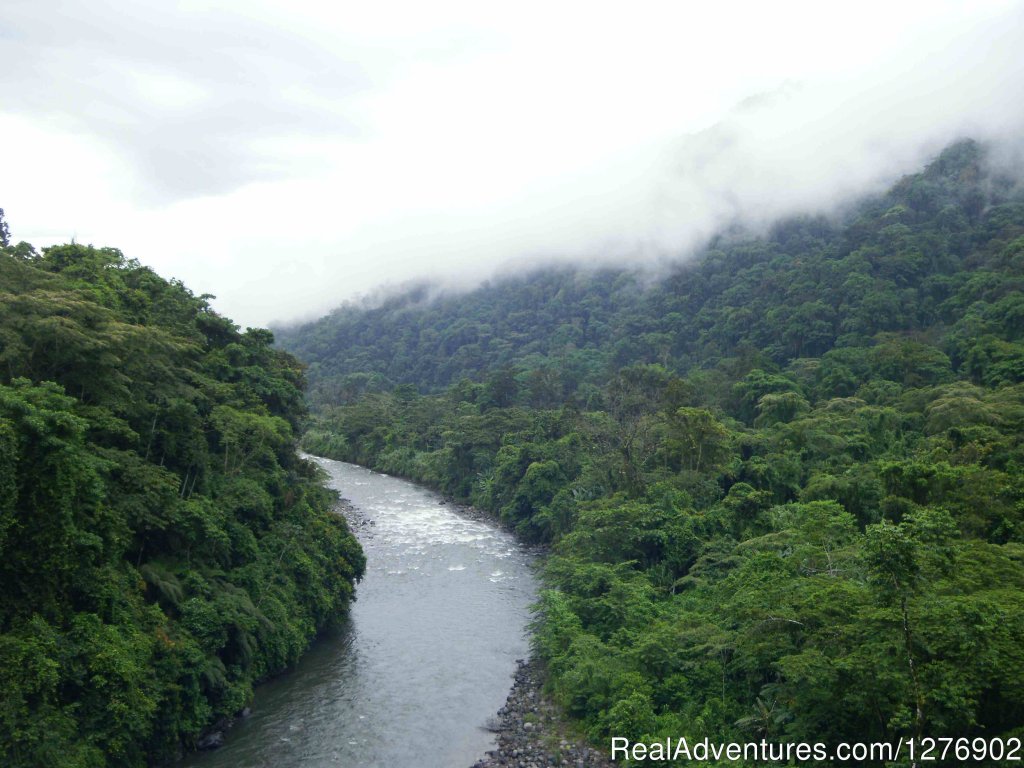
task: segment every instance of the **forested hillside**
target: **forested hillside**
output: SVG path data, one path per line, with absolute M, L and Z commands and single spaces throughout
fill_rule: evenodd
M 535 638 L 555 695 L 595 738 L 711 737 L 722 741 L 761 739 L 848 742 L 917 736 L 1024 735 L 1024 194 L 973 142 L 961 142 L 880 197 L 865 201 L 840 221 L 792 218 L 763 236 L 724 236 L 654 286 L 632 272 L 545 271 L 432 302 L 414 293 L 369 310 L 350 307 L 283 336 L 284 344 L 310 364 L 317 417 L 304 439 L 308 449 L 407 476 L 496 512 L 526 538 L 552 543 Z
M 273 336 L 263 329 L 242 332 L 179 283 L 166 281 L 115 250 L 69 245 L 36 252 L 26 244 L 11 247 L 4 227 L 0 249 L 0 752 L 4 766 L 85 768 L 155 765 L 170 761 L 218 719 L 238 712 L 251 700 L 253 683 L 295 661 L 319 630 L 343 615 L 363 566 L 362 553 L 311 465 L 295 455 L 295 430 L 304 413 L 301 368 L 291 356 L 272 348 Z
M 818 359 L 830 350 L 900 342 L 879 334 L 936 334 L 963 317 L 964 308 L 950 301 L 963 281 L 980 266 L 1012 271 L 1011 264 L 992 265 L 982 261 L 985 243 L 1010 236 L 1023 202 L 1015 180 L 988 166 L 981 148 L 970 141 L 951 146 L 921 174 L 904 178 L 885 195 L 862 202 L 842 219 L 795 218 L 778 223 L 766 237 L 752 237 L 735 232 L 715 238 L 700 256 L 652 284 L 650 274 L 626 270 L 589 271 L 570 267 L 549 269 L 485 285 L 477 290 L 429 299 L 436 291 L 426 286 L 394 296 L 371 309 L 348 305 L 313 323 L 277 331 L 280 343 L 308 364 L 313 402 L 341 403 L 364 391 L 385 391 L 398 384 L 413 384 L 421 392 L 436 392 L 463 379 L 481 381 L 500 370 L 510 370 L 520 381 L 519 402 L 542 407 L 560 404 L 590 383 L 604 383 L 618 369 L 631 363 L 658 363 L 677 371 L 712 368 L 725 358 L 756 354 L 781 367 L 798 358 Z M 954 339 L 940 346 L 957 367 L 966 350 Z M 992 340 L 984 353 L 998 365 L 1009 353 Z

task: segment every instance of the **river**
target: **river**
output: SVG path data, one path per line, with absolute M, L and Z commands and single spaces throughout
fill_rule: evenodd
M 409 768 L 467 768 L 495 743 L 492 734 L 483 728 L 507 697 L 516 660 L 529 654 L 526 627 L 536 587 L 529 553 L 508 533 L 488 523 L 459 516 L 435 494 L 416 485 L 351 464 L 316 458 L 335 488 L 356 507 L 349 517 L 367 555 L 367 568 L 348 620 L 340 630 L 318 640 L 293 670 L 258 687 L 251 715 L 229 730 L 223 748 L 191 756 L 183 764 L 195 768 L 310 768 L 317 766 Z

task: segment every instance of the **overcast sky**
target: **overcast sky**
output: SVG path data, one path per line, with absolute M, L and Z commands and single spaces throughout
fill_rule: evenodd
M 797 210 L 823 210 L 912 170 L 951 139 L 963 136 L 997 140 L 1021 135 L 1024 121 L 1024 4 L 1017 2 L 682 2 L 650 3 L 467 2 L 134 2 L 6 0 L 0 13 L 0 201 L 15 238 L 41 246 L 70 240 L 114 247 L 201 293 L 216 293 L 215 307 L 245 327 L 309 317 L 376 288 L 429 275 L 466 285 L 514 264 L 560 259 L 648 262 L 685 256 L 694 243 L 737 214 L 757 223 Z

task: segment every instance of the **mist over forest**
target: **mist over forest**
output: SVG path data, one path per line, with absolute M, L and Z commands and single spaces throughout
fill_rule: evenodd
M 227 2 L 207 8 L 135 3 L 132 14 L 107 1 L 76 9 L 56 1 L 9 3 L 0 50 L 9 64 L 0 75 L 5 95 L 0 126 L 11 147 L 0 189 L 15 236 L 41 247 L 70 241 L 115 245 L 168 278 L 180 278 L 245 328 L 307 320 L 386 285 L 427 279 L 470 288 L 502 271 L 530 270 L 536 263 L 594 262 L 619 267 L 687 257 L 732 221 L 762 227 L 788 215 L 828 214 L 866 194 L 879 194 L 956 140 L 1018 141 L 1024 121 L 1014 95 L 1024 91 L 1022 7 L 1016 2 L 863 4 L 827 8 L 800 0 L 774 7 L 738 2 L 690 7 L 654 2 L 628 12 L 573 2 L 486 10 L 460 0 L 445 0 L 426 13 L 399 1 L 356 10 L 301 0 L 288 6 Z M 52 184 L 42 168 L 60 168 L 64 184 Z M 174 234 L 188 232 L 189 247 L 180 247 Z

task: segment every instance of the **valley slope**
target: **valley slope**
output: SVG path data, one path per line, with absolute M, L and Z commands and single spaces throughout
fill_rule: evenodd
M 656 282 L 628 269 L 593 271 L 564 267 L 496 281 L 468 293 L 433 297 L 427 287 L 391 297 L 377 306 L 346 306 L 316 322 L 279 333 L 281 344 L 308 363 L 314 415 L 303 442 L 311 450 L 412 478 L 497 513 L 526 538 L 552 544 L 534 639 L 556 697 L 595 739 L 689 737 L 727 741 L 774 740 L 836 743 L 929 736 L 1020 736 L 1024 723 L 1024 197 L 1017 182 L 990 165 L 984 148 L 968 140 L 949 147 L 926 168 L 836 218 L 789 218 L 762 235 L 730 232 Z

